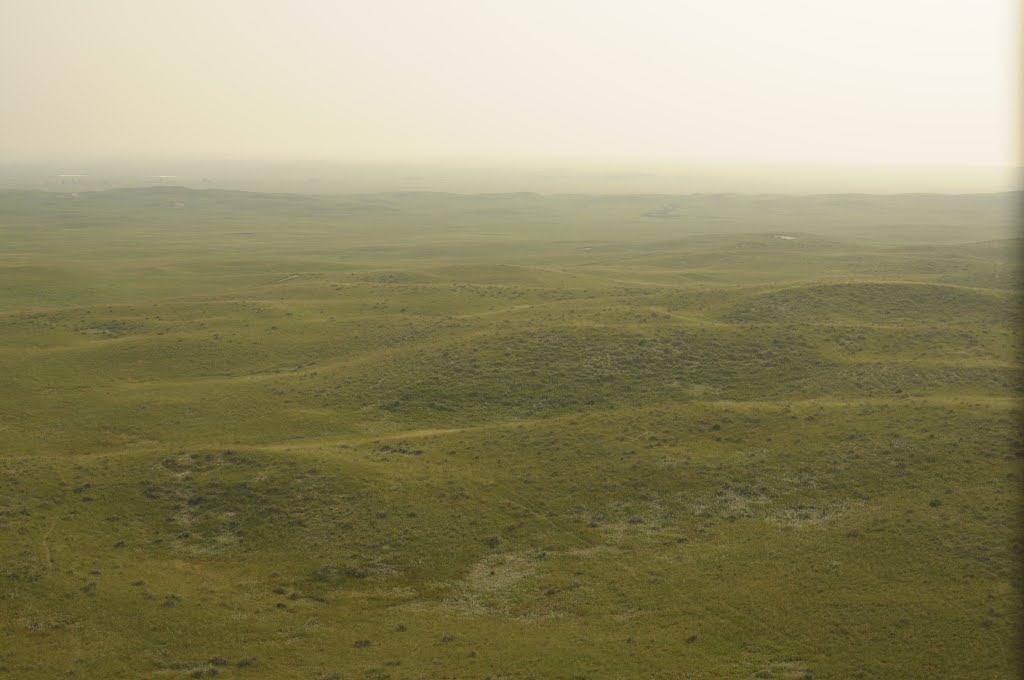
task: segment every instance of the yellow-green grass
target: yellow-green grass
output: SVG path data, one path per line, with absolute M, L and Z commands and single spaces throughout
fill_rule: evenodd
M 994 197 L 683 197 L 673 219 L 643 215 L 665 198 L 403 195 L 322 198 L 161 189 L 64 196 L 13 192 L 0 197 L 0 538 L 0 677 L 22 678 L 686 678 L 1013 678 L 1020 670 L 1021 574 L 1020 294 L 1014 243 Z

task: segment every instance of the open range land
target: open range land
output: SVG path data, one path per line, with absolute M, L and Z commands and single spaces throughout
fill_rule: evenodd
M 0 199 L 0 678 L 565 678 L 1014 678 L 1021 665 L 1021 312 L 1021 250 L 1013 212 L 1021 195 L 639 196 L 397 194 L 301 196 L 160 187 L 71 194 L 8 190 Z

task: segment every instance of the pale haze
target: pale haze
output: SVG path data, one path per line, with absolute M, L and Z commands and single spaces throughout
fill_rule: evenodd
M 9 161 L 172 159 L 326 161 L 392 163 L 509 163 L 797 165 L 988 168 L 1008 176 L 1016 161 L 1018 10 L 1010 0 L 710 1 L 431 0 L 245 2 L 222 0 L 198 2 L 7 0 L 0 25 L 0 156 Z

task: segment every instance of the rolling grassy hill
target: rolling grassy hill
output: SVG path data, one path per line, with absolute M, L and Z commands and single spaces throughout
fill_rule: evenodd
M 74 194 L 0 193 L 0 637 L 0 677 L 293 678 L 1012 678 L 1020 668 L 1021 607 L 1020 248 L 1013 220 L 1014 196 L 585 196 L 405 194 L 319 197 L 159 188 Z

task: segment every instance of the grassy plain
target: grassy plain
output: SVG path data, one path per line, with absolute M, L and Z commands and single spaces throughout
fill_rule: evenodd
M 1013 194 L 946 196 L 588 196 L 397 194 L 327 197 L 155 188 L 73 194 L 0 192 L 0 678 L 184 678 L 1013 678 L 1020 668 L 1021 609 L 1020 252 Z

